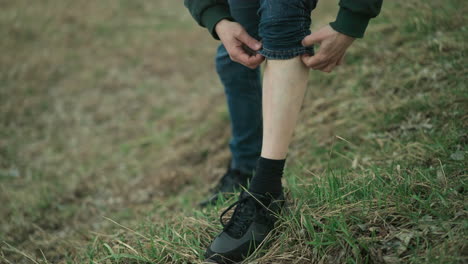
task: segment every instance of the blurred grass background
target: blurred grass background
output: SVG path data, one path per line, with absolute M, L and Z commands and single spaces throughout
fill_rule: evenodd
M 41 1 L 0 1 L 0 230 L 0 263 L 197 263 L 210 239 L 219 229 L 217 217 L 227 204 L 222 202 L 209 211 L 193 208 L 208 188 L 223 172 L 228 158 L 229 120 L 222 88 L 215 73 L 213 59 L 217 43 L 192 20 L 180 1 L 101 0 L 96 1 L 45 0 Z M 289 157 L 286 180 L 291 207 L 285 215 L 271 246 L 257 252 L 258 263 L 463 263 L 467 261 L 466 161 L 467 157 L 467 98 L 466 77 L 467 7 L 462 0 L 436 1 L 398 1 L 385 1 L 382 14 L 372 22 L 364 40 L 357 40 L 347 56 L 347 64 L 330 75 L 311 71 L 308 93 Z M 313 16 L 315 29 L 333 20 L 337 9 L 337 1 L 321 1 Z

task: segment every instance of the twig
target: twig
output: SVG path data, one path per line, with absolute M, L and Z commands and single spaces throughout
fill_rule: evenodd
M 125 229 L 145 239 L 149 241 L 151 241 L 151 239 L 138 232 L 120 224 L 113 220 L 107 217 L 103 216 L 101 216 L 105 219 Z
M 25 257 L 33 262 L 33 263 L 38 264 L 39 264 L 39 263 L 25 253 L 16 248 L 8 243 L 4 241 L 3 242 L 11 249 L 6 249 L 8 250 L 19 254 Z

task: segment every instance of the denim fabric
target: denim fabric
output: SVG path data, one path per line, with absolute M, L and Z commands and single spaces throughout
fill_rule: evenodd
M 313 55 L 314 51 L 313 47 L 303 47 L 301 42 L 304 37 L 310 34 L 311 17 L 310 16 L 317 3 L 317 0 L 260 0 L 260 7 L 258 11 L 260 17 L 259 34 L 263 44 L 263 49 L 259 52 L 268 59 L 289 59 L 305 53 Z
M 231 60 L 224 46 L 220 44 L 216 57 L 216 68 L 221 81 L 224 87 L 230 116 L 232 131 L 232 137 L 229 144 L 232 155 L 231 167 L 246 173 L 250 173 L 255 169 L 257 160 L 260 156 L 262 141 L 262 92 L 260 68 L 253 70 Z M 263 41 L 263 49 L 259 52 L 269 59 L 288 59 L 306 53 L 313 54 L 313 48 L 304 48 L 301 44 L 302 39 L 310 33 L 310 13 L 315 7 L 317 0 L 228 0 L 231 14 L 235 20 L 241 24 L 251 36 Z
M 242 65 L 232 61 L 223 45 L 220 45 L 217 52 L 216 61 L 216 68 L 225 91 L 231 123 L 232 137 L 229 144 L 232 155 L 231 167 L 239 170 L 245 173 L 250 173 L 255 169 L 257 160 L 260 156 L 262 141 L 262 98 L 261 75 L 259 68 L 252 70 Z M 258 38 L 258 29 L 259 19 L 257 12 L 259 6 L 259 2 L 254 0 L 229 0 L 231 16 L 242 25 L 252 37 Z

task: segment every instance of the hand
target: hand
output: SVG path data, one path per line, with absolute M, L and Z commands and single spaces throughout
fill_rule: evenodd
M 301 58 L 303 62 L 307 67 L 329 73 L 337 66 L 343 64 L 345 52 L 355 39 L 334 30 L 328 25 L 315 32 L 305 37 L 302 41 L 302 45 L 306 47 L 315 44 L 320 44 L 320 48 L 313 57 L 304 53 Z
M 265 59 L 262 55 L 256 53 L 262 46 L 261 42 L 258 41 L 250 36 L 240 24 L 224 19 L 216 24 L 215 30 L 230 56 L 232 60 L 250 68 L 254 69 L 260 65 Z

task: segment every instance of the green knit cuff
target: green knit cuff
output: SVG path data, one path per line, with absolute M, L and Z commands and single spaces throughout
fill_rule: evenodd
M 215 27 L 217 23 L 223 19 L 227 19 L 231 21 L 235 21 L 234 20 L 230 14 L 229 9 L 227 6 L 221 5 L 214 5 L 204 10 L 204 11 L 201 16 L 201 24 L 208 29 L 208 30 L 215 39 L 219 40 L 219 38 L 215 30 Z
M 345 8 L 341 7 L 339 11 L 336 20 L 329 25 L 335 30 L 343 34 L 356 38 L 362 38 L 367 27 L 370 19 L 370 17 L 353 12 Z

